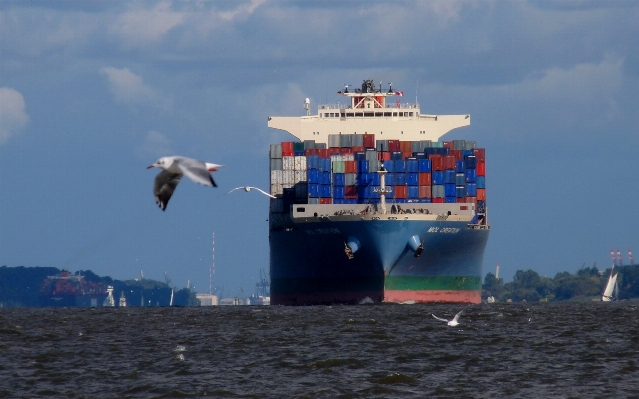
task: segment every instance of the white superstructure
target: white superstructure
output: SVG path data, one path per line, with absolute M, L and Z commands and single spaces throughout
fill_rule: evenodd
M 375 134 L 377 140 L 393 139 L 408 141 L 430 140 L 438 141 L 440 137 L 453 129 L 470 125 L 470 115 L 421 115 L 418 103 L 401 103 L 398 98 L 394 103 L 386 100 L 390 97 L 396 96 L 402 97 L 404 92 L 393 92 L 390 86 L 388 91 L 384 91 L 380 88 L 375 89 L 372 80 L 365 80 L 361 89 L 357 89 L 353 92 L 348 92 L 348 86 L 344 92 L 337 92 L 348 98 L 348 103 L 324 104 L 319 106 L 317 115 L 309 115 L 301 117 L 269 117 L 268 123 L 269 127 L 286 131 L 301 140 L 314 140 L 320 143 L 328 143 L 328 135 L 341 134 Z M 309 110 L 309 99 L 305 100 L 304 108 Z

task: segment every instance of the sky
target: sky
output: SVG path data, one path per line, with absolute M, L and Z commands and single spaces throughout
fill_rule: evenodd
M 232 188 L 245 185 L 269 188 L 268 144 L 294 139 L 287 132 L 267 128 L 267 116 L 303 116 L 303 100 L 310 97 L 313 113 L 321 103 L 337 103 L 344 84 L 359 85 L 364 78 L 385 82 L 419 102 L 423 114 L 471 114 L 471 126 L 450 131 L 442 140 L 475 140 L 487 153 L 487 203 L 491 234 L 485 253 L 484 274 L 500 266 L 500 276 L 509 282 L 517 270 L 532 269 L 546 276 L 587 267 L 610 268 L 610 249 L 620 249 L 626 264 L 628 248 L 639 252 L 639 2 L 625 1 L 234 1 L 4 1 L 0 2 L 0 266 L 43 266 L 90 271 L 122 280 L 143 277 L 164 281 L 164 270 L 175 287 L 190 285 L 199 293 L 209 292 L 209 271 L 215 258 L 214 284 L 226 296 L 252 294 L 262 270 L 269 272 L 268 198 L 251 191 L 220 196 Z M 219 188 L 203 187 L 184 178 L 164 213 L 155 204 L 151 189 L 157 170 L 145 168 L 165 155 L 182 155 L 226 166 L 213 174 Z

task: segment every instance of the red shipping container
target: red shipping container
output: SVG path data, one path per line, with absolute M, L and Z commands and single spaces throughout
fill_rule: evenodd
M 445 198 L 432 198 L 432 203 L 443 203 L 445 202 Z
M 419 198 L 431 198 L 432 194 L 432 187 L 429 185 L 425 186 L 421 186 L 421 184 L 418 189 L 418 194 Z
M 353 146 L 352 149 L 353 152 L 363 152 L 365 151 L 365 147 L 363 146 Z
M 307 149 L 305 150 L 305 154 L 306 156 L 313 155 L 318 155 L 318 149 Z
M 332 204 L 332 198 L 320 198 L 320 204 Z
M 486 189 L 484 188 L 478 188 L 477 191 L 477 197 L 476 197 L 478 201 L 485 201 L 486 199 Z
M 349 147 L 344 147 L 340 149 L 340 153 L 343 155 L 346 155 L 353 154 L 353 148 Z
M 390 160 L 391 158 L 391 156 L 389 152 L 378 152 L 378 160 L 381 161 Z
M 479 148 L 477 149 L 473 149 L 473 155 L 475 155 L 478 162 L 485 162 L 485 149 L 483 148 Z
M 375 135 L 373 134 L 364 134 L 363 143 L 365 148 L 376 148 L 375 141 Z
M 292 151 L 284 151 L 283 149 L 282 154 L 283 158 L 285 156 L 294 156 L 294 152 Z
M 461 150 L 450 150 L 450 154 L 454 156 L 456 160 L 463 160 L 463 151 Z
M 391 152 L 396 151 L 400 151 L 400 144 L 399 140 L 388 140 L 388 151 Z
M 446 170 L 455 170 L 456 166 L 456 160 L 454 155 L 445 155 L 443 158 L 443 168 Z
M 458 197 L 456 201 L 458 203 L 465 203 L 467 202 L 465 197 L 463 198 Z
M 345 198 L 348 199 L 356 199 L 357 197 L 357 186 L 355 185 L 348 185 L 350 186 L 345 186 Z
M 396 185 L 395 187 L 394 185 L 395 194 L 395 198 L 399 199 L 403 199 L 407 198 L 407 186 L 403 185 Z
M 446 141 L 442 143 L 444 148 L 448 148 L 449 150 L 453 150 L 454 148 L 454 142 L 450 141 Z
M 409 152 L 412 154 L 411 142 L 409 141 L 400 141 L 399 144 L 400 149 L 398 150 L 402 152 L 402 153 Z
M 406 152 L 402 152 L 402 159 L 404 160 L 413 156 L 413 153 L 409 151 L 404 151 Z
M 344 161 L 344 165 L 345 169 L 344 172 L 347 173 L 357 173 L 357 161 Z
M 428 157 L 431 161 L 431 167 L 433 171 L 440 171 L 444 170 L 443 158 L 442 155 L 437 154 L 433 154 Z
M 319 157 L 324 158 L 330 158 L 329 150 L 327 149 L 318 149 L 318 153 Z
M 282 149 L 282 153 L 287 152 L 293 153 L 292 152 L 294 151 L 294 146 L 293 142 L 281 142 Z
M 477 204 L 477 198 L 475 197 L 466 197 L 466 203 L 470 203 L 475 204 L 475 208 Z
M 485 162 L 477 162 L 476 167 L 476 175 L 479 176 L 485 176 L 486 170 Z
M 432 177 L 431 173 L 427 172 L 420 172 L 418 175 L 418 185 L 421 186 L 431 186 L 432 182 Z

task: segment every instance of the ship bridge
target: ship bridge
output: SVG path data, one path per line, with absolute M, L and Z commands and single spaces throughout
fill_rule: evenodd
M 418 102 L 401 102 L 404 93 L 400 91 L 393 91 L 390 84 L 388 90 L 374 87 L 372 80 L 365 80 L 361 87 L 349 92 L 347 85 L 344 91 L 338 91 L 337 94 L 346 97 L 347 101 L 330 104 L 320 104 L 316 115 L 310 115 L 310 101 L 307 97 L 304 105 L 307 115 L 300 117 L 289 117 L 271 116 L 267 119 L 269 127 L 286 131 L 302 141 L 311 140 L 321 143 L 328 143 L 328 136 L 338 134 L 375 134 L 378 140 L 392 140 L 415 141 L 426 140 L 439 141 L 439 138 L 453 129 L 470 125 L 470 115 L 435 115 L 421 114 Z M 394 102 L 391 97 L 398 97 Z

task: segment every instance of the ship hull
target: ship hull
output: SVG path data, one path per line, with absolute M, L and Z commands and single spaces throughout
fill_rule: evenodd
M 270 232 L 271 303 L 275 305 L 305 305 L 343 303 L 348 304 L 371 302 L 427 302 L 480 303 L 481 293 L 481 274 L 484 251 L 490 230 L 468 228 L 468 222 L 423 220 L 367 220 L 363 221 L 340 221 L 296 223 L 294 228 Z M 360 244 L 352 259 L 348 258 L 344 250 L 347 241 L 354 237 Z M 423 252 L 417 258 L 409 243 L 412 236 L 417 236 L 423 243 Z

